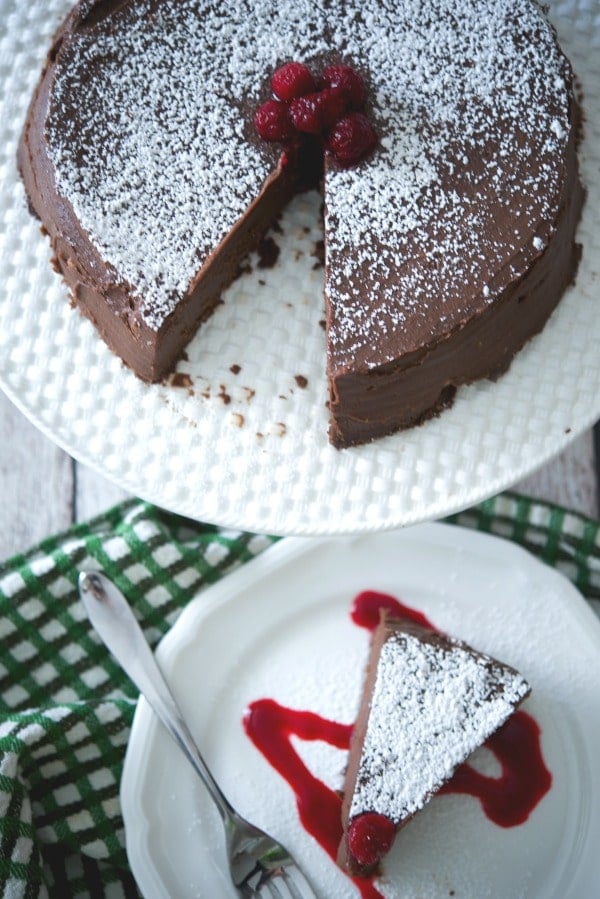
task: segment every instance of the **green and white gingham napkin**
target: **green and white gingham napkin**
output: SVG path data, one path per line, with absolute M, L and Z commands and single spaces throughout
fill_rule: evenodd
M 275 538 L 228 531 L 182 519 L 133 499 L 95 519 L 45 541 L 25 555 L 15 557 L 0 568 L 0 889 L 2 897 L 136 897 L 140 896 L 128 867 L 118 793 L 123 760 L 138 693 L 92 632 L 76 590 L 78 570 L 87 566 L 100 567 L 128 597 L 153 647 L 172 625 L 183 607 L 196 593 L 267 548 Z M 600 523 L 548 505 L 511 494 L 504 494 L 449 519 L 455 523 L 500 535 L 517 542 L 567 575 L 590 601 L 600 600 Z

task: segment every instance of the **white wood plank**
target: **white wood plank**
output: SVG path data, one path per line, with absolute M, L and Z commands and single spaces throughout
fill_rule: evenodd
M 25 551 L 42 539 L 69 527 L 73 519 L 73 463 L 70 457 L 34 427 L 0 390 L 0 562 L 15 553 Z
M 598 502 L 596 484 L 597 472 L 594 448 L 593 433 L 591 429 L 572 442 L 566 450 L 560 455 L 514 487 L 516 491 L 552 502 L 595 518 L 599 516 Z

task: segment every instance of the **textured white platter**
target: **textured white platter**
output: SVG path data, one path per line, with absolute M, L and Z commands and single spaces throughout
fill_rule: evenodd
M 353 899 L 358 891 L 300 826 L 292 792 L 245 735 L 241 718 L 248 703 L 264 697 L 344 723 L 354 720 L 368 647 L 368 633 L 350 622 L 349 609 L 354 596 L 363 589 L 381 590 L 424 612 L 436 626 L 519 668 L 533 687 L 524 707 L 541 726 L 543 757 L 553 776 L 552 787 L 522 826 L 500 829 L 485 817 L 476 799 L 462 796 L 438 796 L 401 832 L 386 863 L 380 889 L 388 899 L 445 899 L 452 894 L 467 899 L 591 899 L 598 896 L 597 846 L 600 835 L 600 772 L 597 761 L 600 720 L 597 686 L 600 675 L 600 623 L 570 582 L 510 542 L 442 524 L 427 524 L 399 531 L 325 540 L 286 539 L 191 602 L 159 647 L 158 658 L 207 761 L 230 800 L 247 816 L 286 844 L 309 875 L 319 899 Z M 226 870 L 220 820 L 198 779 L 142 699 L 135 714 L 121 786 L 128 855 L 135 876 L 146 899 L 165 899 L 172 896 L 235 897 Z M 340 787 L 346 754 L 319 743 L 293 743 L 311 772 L 334 789 Z M 474 754 L 471 762 L 494 776 L 487 749 Z
M 423 427 L 340 453 L 328 445 L 321 270 L 315 267 L 314 245 L 320 237 L 317 195 L 299 197 L 282 221 L 284 235 L 275 235 L 281 249 L 280 262 L 271 270 L 256 269 L 233 284 L 222 305 L 194 339 L 179 369 L 189 387 L 141 384 L 106 348 L 90 324 L 70 307 L 62 280 L 51 270 L 49 244 L 28 212 L 14 158 L 28 101 L 55 28 L 70 5 L 70 0 L 0 0 L 0 386 L 37 427 L 74 456 L 132 493 L 191 518 L 261 532 L 307 535 L 374 531 L 441 517 L 508 487 L 556 454 L 600 416 L 600 318 L 598 314 L 600 247 L 600 1 L 568 0 L 552 5 L 552 17 L 581 82 L 585 97 L 586 135 L 582 151 L 583 178 L 589 194 L 579 235 L 584 251 L 576 287 L 568 292 L 542 334 L 531 342 L 497 383 L 483 382 L 461 390 L 453 408 Z

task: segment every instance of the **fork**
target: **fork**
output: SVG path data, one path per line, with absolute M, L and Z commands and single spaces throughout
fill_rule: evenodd
M 290 853 L 276 840 L 244 819 L 231 805 L 214 779 L 197 746 L 137 621 L 124 596 L 108 578 L 97 572 L 81 572 L 79 576 L 79 593 L 91 622 L 99 636 L 140 691 L 171 736 L 180 747 L 203 782 L 219 811 L 225 831 L 227 857 L 232 881 L 240 896 L 264 899 L 316 899 L 316 895 Z

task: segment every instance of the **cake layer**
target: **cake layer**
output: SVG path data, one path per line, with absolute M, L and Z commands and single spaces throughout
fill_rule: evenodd
M 254 111 L 270 94 L 270 77 L 281 61 L 299 60 L 318 72 L 327 63 L 342 61 L 358 70 L 368 87 L 365 111 L 374 122 L 381 142 L 373 154 L 355 167 L 343 168 L 326 156 L 324 176 L 327 327 L 326 369 L 330 387 L 331 441 L 339 447 L 360 443 L 423 420 L 449 402 L 459 384 L 503 371 L 518 348 L 542 327 L 575 272 L 574 234 L 582 199 L 576 160 L 577 111 L 569 66 L 544 15 L 534 0 L 463 0 L 455 5 L 439 0 L 331 0 L 319 7 L 307 1 L 239 0 L 225 5 L 206 0 L 80 0 L 58 33 L 32 102 L 19 150 L 19 160 L 30 203 L 51 237 L 57 264 L 81 310 L 95 322 L 105 340 L 142 379 L 159 380 L 172 368 L 201 321 L 210 314 L 243 258 L 297 188 L 303 162 L 295 153 L 259 139 L 253 126 Z

